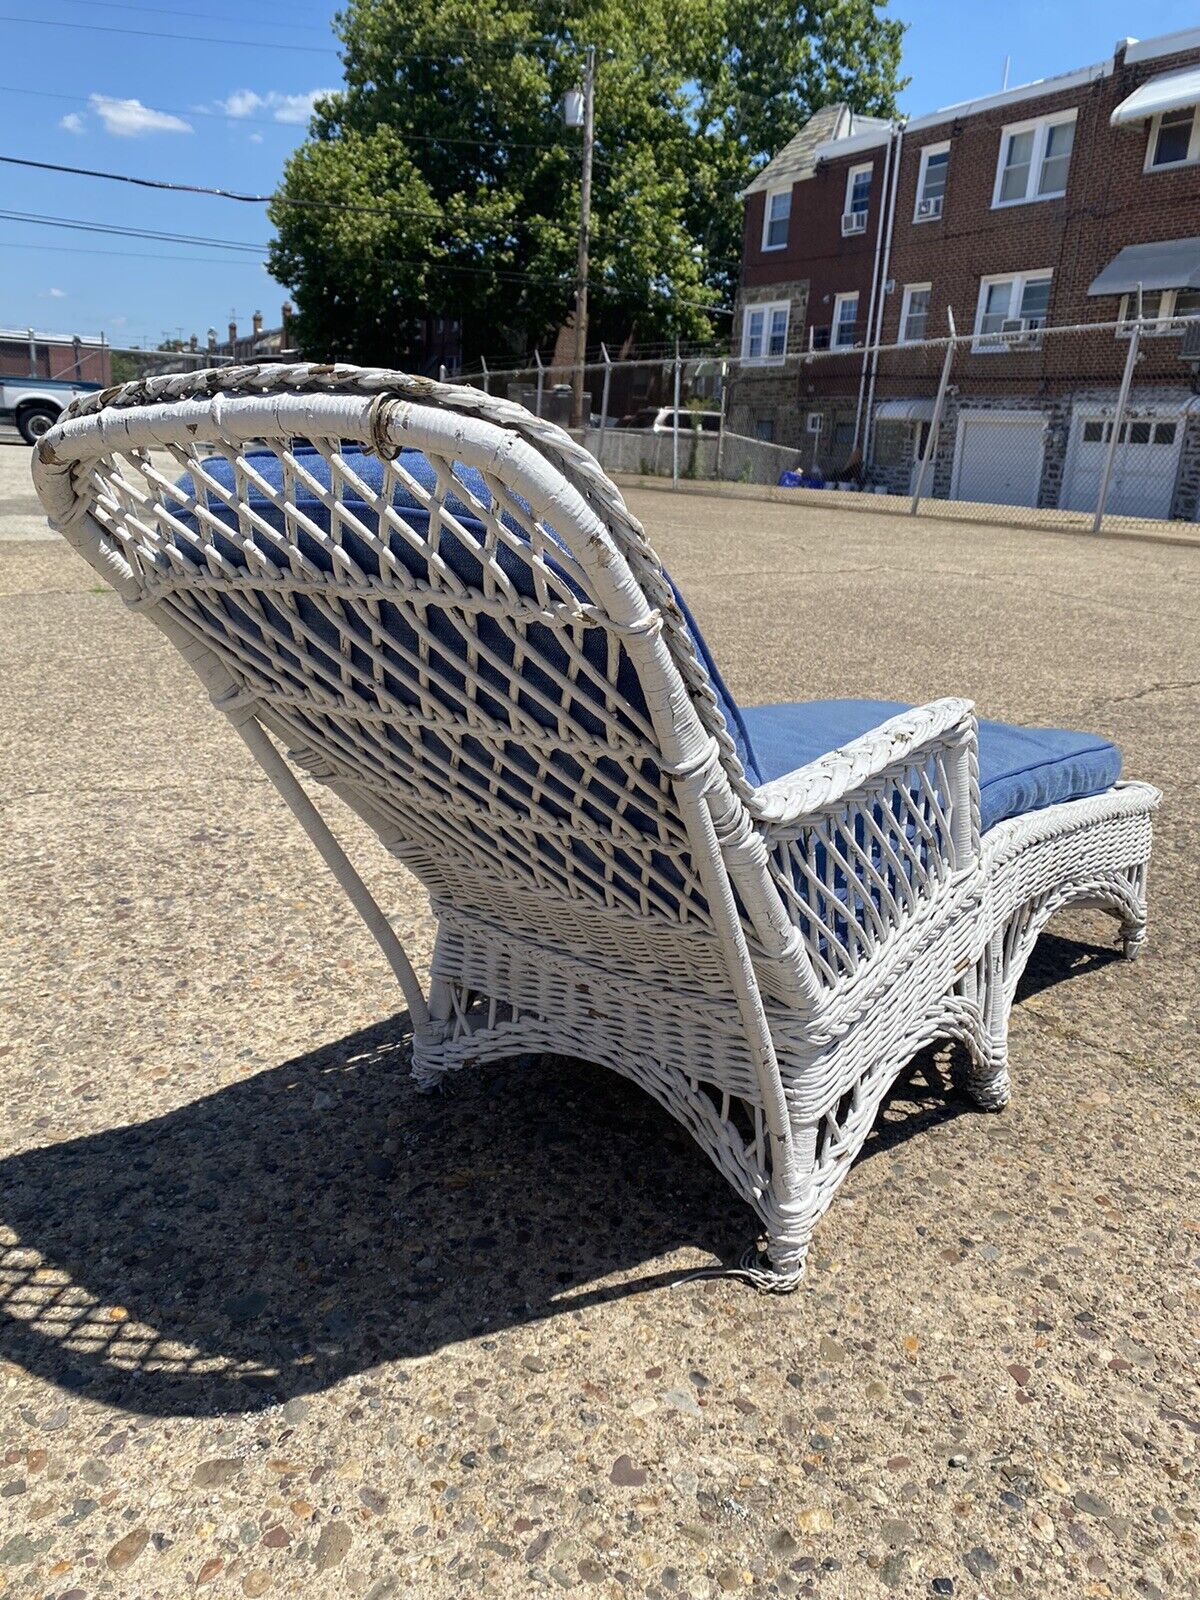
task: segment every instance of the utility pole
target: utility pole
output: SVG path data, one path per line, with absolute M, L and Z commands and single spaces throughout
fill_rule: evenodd
M 585 422 L 583 397 L 588 323 L 588 265 L 594 133 L 594 85 L 596 50 L 593 45 L 586 48 L 583 87 L 583 130 L 580 228 L 578 246 L 575 312 L 575 352 L 572 406 L 572 426 L 582 428 Z

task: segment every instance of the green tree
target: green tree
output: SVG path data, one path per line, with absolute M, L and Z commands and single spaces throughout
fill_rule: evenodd
M 709 285 L 724 303 L 731 303 L 737 286 L 742 248 L 743 207 L 736 197 L 755 174 L 825 105 L 843 101 L 862 115 L 895 116 L 897 96 L 909 80 L 899 76 L 905 24 L 886 14 L 888 0 L 725 0 L 714 9 L 696 111 L 699 167 L 688 222 L 710 265 Z
M 561 122 L 560 98 L 580 82 L 584 45 L 596 44 L 596 146 L 590 276 L 592 326 L 650 338 L 723 336 L 728 324 L 707 309 L 728 298 L 740 251 L 740 188 L 820 103 L 845 97 L 861 111 L 889 111 L 895 98 L 901 29 L 871 0 L 819 0 L 805 7 L 774 0 L 567 0 L 352 0 L 336 24 L 343 43 L 344 87 L 318 104 L 308 139 L 291 157 L 270 216 L 276 230 L 269 267 L 296 299 L 298 337 L 309 354 L 405 364 L 414 351 L 418 319 L 430 312 L 462 317 L 468 358 L 520 356 L 559 327 L 573 304 L 581 137 Z

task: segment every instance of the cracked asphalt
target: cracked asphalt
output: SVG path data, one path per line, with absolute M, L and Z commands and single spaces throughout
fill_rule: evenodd
M 819 1232 L 803 1289 L 779 1300 L 720 1278 L 676 1284 L 681 1271 L 737 1254 L 753 1223 L 686 1136 L 630 1085 L 583 1063 L 538 1058 L 462 1076 L 445 1097 L 417 1097 L 406 1078 L 408 1026 L 385 963 L 268 785 L 170 650 L 45 528 L 28 482 L 28 450 L 0 445 L 0 1596 L 70 1596 L 521 1597 L 558 1589 L 608 1597 L 1189 1596 L 1200 1594 L 1197 1490 L 1200 1221 L 1197 958 L 1200 947 L 1200 549 L 638 489 L 629 497 L 691 604 L 738 698 L 970 696 L 986 716 L 1097 729 L 1122 745 L 1128 772 L 1161 786 L 1147 952 L 1134 967 L 1115 959 L 1114 925 L 1084 910 L 1051 925 L 1026 975 L 1012 1024 L 1013 1104 L 996 1117 L 975 1112 L 956 1089 L 951 1055 L 922 1056 L 899 1086 Z M 328 815 L 424 973 L 434 929 L 420 890 L 336 804 Z

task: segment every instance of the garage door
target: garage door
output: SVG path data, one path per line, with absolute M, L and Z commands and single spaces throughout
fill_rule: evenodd
M 1177 414 L 1136 418 L 1121 425 L 1105 509 L 1108 513 L 1150 518 L 1169 518 L 1183 434 L 1183 418 Z M 1065 478 L 1063 504 L 1067 509 L 1091 511 L 1095 508 L 1114 423 L 1097 415 L 1077 415 L 1073 422 Z
M 961 416 L 957 446 L 954 498 L 1006 505 L 1033 506 L 1037 504 L 1044 454 L 1045 420 L 1041 414 L 984 413 Z

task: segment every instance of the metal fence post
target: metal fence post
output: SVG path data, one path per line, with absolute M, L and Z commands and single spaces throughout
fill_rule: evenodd
M 610 394 L 610 387 L 612 363 L 605 343 L 601 342 L 601 352 L 604 363 L 604 374 L 602 388 L 602 398 L 600 424 L 601 446 L 602 451 L 607 424 Z
M 723 478 L 724 450 L 725 443 L 728 365 L 726 359 L 720 362 L 720 400 L 718 418 L 718 431 L 715 466 L 715 478 L 720 482 Z
M 447 369 L 444 362 L 439 362 L 438 381 L 443 384 L 446 382 Z
M 480 360 L 481 364 L 482 378 L 482 388 L 484 393 L 489 393 L 489 373 L 487 364 L 485 359 L 481 356 Z
M 681 366 L 679 348 L 679 339 L 677 335 L 675 342 L 673 397 L 672 458 L 672 484 L 677 490 L 679 483 L 679 412 L 681 400 Z
M 956 348 L 956 329 L 952 309 L 947 307 L 947 316 L 949 337 L 942 367 L 925 449 L 918 467 L 918 473 L 910 510 L 910 514 L 915 516 L 918 512 L 928 472 L 934 459 L 951 368 Z
M 1142 323 L 1140 316 L 1133 322 L 1125 365 L 1116 403 L 1116 414 L 1113 421 L 1091 532 L 1095 534 L 1100 533 L 1120 434 L 1126 411 L 1140 340 Z
M 536 380 L 536 392 L 535 413 L 540 419 L 542 415 L 544 384 L 544 367 L 539 351 L 535 346 L 534 354 L 537 375 Z

